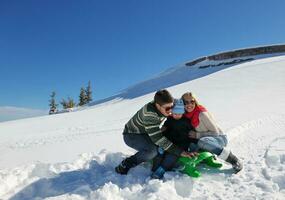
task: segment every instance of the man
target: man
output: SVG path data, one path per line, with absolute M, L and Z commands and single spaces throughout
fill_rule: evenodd
M 150 102 L 144 106 L 129 120 L 125 126 L 123 133 L 125 143 L 130 147 L 138 151 L 137 153 L 123 160 L 115 169 L 117 173 L 122 174 L 127 174 L 130 168 L 134 167 L 138 165 L 143 162 L 152 160 L 155 157 L 160 154 L 162 154 L 166 151 L 177 156 L 192 157 L 194 153 L 190 153 L 183 150 L 175 145 L 164 136 L 161 131 L 160 126 L 166 117 L 170 116 L 172 110 L 173 104 L 174 99 L 168 91 L 164 89 L 164 90 L 157 91 L 152 102 Z M 165 170 L 160 168 L 159 170 Z

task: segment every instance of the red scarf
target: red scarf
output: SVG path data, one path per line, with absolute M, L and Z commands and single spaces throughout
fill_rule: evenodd
M 197 106 L 195 106 L 194 110 L 192 112 L 188 112 L 184 114 L 185 117 L 190 120 L 192 126 L 195 128 L 199 125 L 199 115 L 201 112 L 205 112 L 207 111 L 206 108 L 202 107 L 204 106 L 199 105 Z

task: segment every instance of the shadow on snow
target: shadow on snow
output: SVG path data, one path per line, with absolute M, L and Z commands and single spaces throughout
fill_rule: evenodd
M 116 185 L 121 188 L 127 187 L 131 184 L 144 184 L 146 179 L 149 175 L 149 169 L 141 166 L 134 170 L 129 175 L 125 176 L 120 175 L 114 172 L 114 167 L 120 162 L 116 162 L 123 159 L 122 153 L 120 157 L 117 152 L 117 154 L 108 154 L 105 161 L 101 163 L 96 160 L 90 161 L 88 169 L 77 170 L 73 171 L 59 173 L 59 174 L 52 178 L 42 178 L 26 187 L 9 199 L 12 200 L 29 200 L 39 198 L 44 198 L 62 195 L 65 194 L 77 194 L 83 196 L 87 196 L 90 192 L 98 189 L 103 186 L 107 183 L 112 183 Z
M 27 186 L 19 192 L 9 199 L 12 200 L 27 200 L 52 197 L 67 194 L 77 194 L 81 196 L 88 196 L 91 192 L 101 188 L 106 184 L 111 183 L 118 186 L 120 188 L 130 187 L 130 185 L 140 184 L 141 185 L 147 184 L 149 179 L 150 171 L 150 164 L 143 164 L 132 169 L 128 175 L 120 175 L 114 172 L 114 167 L 124 158 L 123 154 L 119 153 L 114 153 L 112 154 L 107 154 L 105 160 L 102 162 L 97 161 L 96 159 L 90 161 L 88 169 L 77 170 L 73 171 L 59 173 L 55 177 L 49 178 L 42 178 L 35 182 Z M 201 168 L 201 173 L 214 174 L 225 174 L 226 176 L 232 174 L 231 170 L 225 169 L 220 170 L 211 168 L 212 169 L 205 169 Z M 170 179 L 174 178 L 170 173 Z M 175 174 L 177 173 L 171 172 Z

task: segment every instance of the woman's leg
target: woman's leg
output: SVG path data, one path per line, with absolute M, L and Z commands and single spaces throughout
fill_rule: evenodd
M 227 144 L 227 140 L 226 136 L 222 135 L 220 136 L 209 136 L 200 138 L 197 144 L 199 148 L 199 149 L 207 151 L 214 154 L 219 155 L 221 154 L 224 148 Z
M 198 142 L 198 146 L 202 149 L 218 155 L 219 158 L 231 164 L 236 173 L 243 169 L 243 165 L 242 163 L 229 149 L 225 148 L 228 142 L 226 136 L 222 135 L 221 136 L 215 137 L 205 137 L 201 138 Z

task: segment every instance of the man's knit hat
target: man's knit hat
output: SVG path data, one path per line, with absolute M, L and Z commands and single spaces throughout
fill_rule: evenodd
M 183 114 L 185 112 L 184 109 L 184 104 L 182 99 L 175 99 L 174 102 L 174 106 L 172 110 L 172 113 L 175 114 Z

